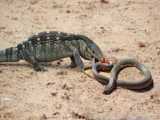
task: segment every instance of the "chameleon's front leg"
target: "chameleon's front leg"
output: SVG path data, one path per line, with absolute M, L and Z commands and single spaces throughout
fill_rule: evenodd
M 71 63 L 69 66 L 69 67 L 73 68 L 77 67 L 75 60 L 73 56 L 70 57 Z
M 81 58 L 78 50 L 76 49 L 74 49 L 73 54 L 72 58 L 71 56 L 71 61 L 72 61 L 70 66 L 73 67 L 78 67 L 82 73 L 84 70 L 84 64 Z

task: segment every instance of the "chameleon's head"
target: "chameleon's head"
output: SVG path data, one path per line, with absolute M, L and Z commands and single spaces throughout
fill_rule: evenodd
M 98 46 L 94 43 L 89 43 L 84 45 L 83 43 L 80 48 L 80 53 L 83 58 L 87 60 L 92 60 L 94 58 L 98 60 L 99 61 L 103 56 L 102 52 Z
M 102 52 L 98 46 L 94 43 L 92 44 L 90 44 L 87 49 L 86 56 L 89 60 L 92 60 L 94 58 L 98 60 L 100 60 L 103 56 Z

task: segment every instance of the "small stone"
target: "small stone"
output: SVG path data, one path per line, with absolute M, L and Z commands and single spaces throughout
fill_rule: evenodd
M 40 119 L 41 120 L 47 120 L 48 119 L 46 115 L 44 113 Z
M 125 117 L 123 117 L 118 120 L 127 120 L 127 118 Z
M 67 85 L 68 84 L 64 84 L 62 87 L 62 89 L 68 90 L 72 89 L 72 87 Z
M 100 0 L 101 2 L 102 3 L 109 4 L 109 1 L 105 0 Z
M 141 42 L 139 42 L 138 45 L 140 48 L 145 47 L 146 47 L 145 43 Z
M 65 94 L 62 96 L 62 99 L 70 100 L 70 95 L 66 94 L 68 93 L 63 93 Z
M 0 30 L 3 30 L 7 28 L 3 26 L 2 26 L 1 25 Z
M 37 4 L 39 1 L 37 0 L 31 0 L 30 4 L 31 3 L 33 5 Z
M 57 92 L 52 92 L 51 94 L 52 96 L 56 96 L 57 94 Z
M 56 104 L 55 107 L 57 109 L 61 109 L 62 107 L 62 105 L 60 104 Z
M 102 33 L 105 33 L 106 31 L 106 30 L 102 25 L 100 28 Z
M 150 99 L 153 99 L 154 97 L 154 95 L 152 95 L 151 94 Z
M 67 84 L 64 84 L 62 87 L 62 89 L 69 90 L 69 88 Z
M 95 120 L 91 118 L 90 118 L 87 116 L 76 112 L 72 112 L 72 116 L 77 119 L 78 117 L 78 119 L 87 120 Z
M 46 85 L 48 86 L 56 84 L 53 82 L 48 82 Z
M 13 31 L 5 31 L 6 34 L 9 35 L 13 34 Z
M 108 109 L 111 111 L 114 109 L 110 108 Z
M 69 10 L 67 10 L 66 13 L 71 13 L 71 11 Z
M 17 17 L 13 17 L 10 19 L 14 20 L 18 20 L 18 18 Z
M 124 50 L 125 49 L 119 48 L 113 48 L 108 52 L 116 52 L 116 53 Z
M 56 75 L 67 75 L 67 71 L 60 71 L 56 73 L 58 74 Z
M 55 112 L 51 115 L 55 115 L 53 116 L 58 115 L 61 113 L 57 112 Z
M 102 25 L 100 28 L 100 29 L 104 30 L 105 29 Z

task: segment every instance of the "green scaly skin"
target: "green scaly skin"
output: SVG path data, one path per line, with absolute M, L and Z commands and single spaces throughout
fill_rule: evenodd
M 87 37 L 82 35 L 69 34 L 61 32 L 52 31 L 50 32 L 41 32 L 30 37 L 25 41 L 24 42 L 19 44 L 15 47 L 11 47 L 0 51 L 0 62 L 16 62 L 20 60 L 25 60 L 31 64 L 32 64 L 34 69 L 37 71 L 41 71 L 45 70 L 41 63 L 55 61 L 63 58 L 70 57 L 71 61 L 71 67 L 79 67 L 82 72 L 84 69 L 84 65 L 82 59 L 81 61 L 81 57 L 87 60 L 92 60 L 92 58 L 95 58 L 99 60 L 103 56 L 101 51 L 99 47 L 91 40 Z

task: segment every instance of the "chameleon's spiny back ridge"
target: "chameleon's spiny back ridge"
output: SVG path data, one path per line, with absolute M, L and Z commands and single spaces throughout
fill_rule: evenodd
M 57 42 L 63 42 L 67 40 L 67 41 L 78 40 L 83 40 L 88 44 L 90 44 L 94 42 L 87 37 L 82 35 L 80 35 L 70 34 L 62 32 L 58 32 L 52 31 L 50 32 L 41 32 L 37 34 L 33 35 L 30 37 L 29 37 L 27 42 L 31 42 L 33 46 L 36 46 L 38 44 L 43 44 L 48 43 L 53 44 Z
M 37 45 L 38 44 L 43 44 L 48 43 L 52 44 L 56 43 L 56 42 L 61 40 L 62 36 L 63 37 L 68 35 L 65 33 L 59 32 L 61 33 L 57 32 L 43 32 L 36 34 L 31 36 L 31 37 L 28 38 L 28 42 L 31 42 L 33 46 Z

